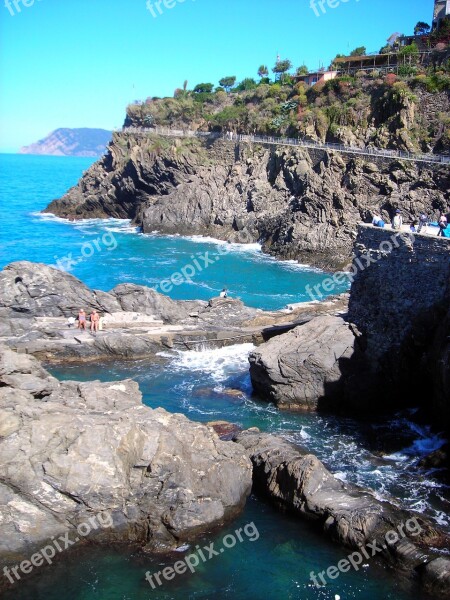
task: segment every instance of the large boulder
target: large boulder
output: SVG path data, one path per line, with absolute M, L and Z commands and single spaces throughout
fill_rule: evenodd
M 447 557 L 438 555 L 434 548 L 448 546 L 448 537 L 437 529 L 431 522 L 420 514 L 404 510 L 392 504 L 378 500 L 371 491 L 352 484 L 342 482 L 329 472 L 318 458 L 303 451 L 279 437 L 253 429 L 239 433 L 234 438 L 246 451 L 253 464 L 254 487 L 278 506 L 313 522 L 335 541 L 355 550 L 371 546 L 370 555 L 379 557 L 404 570 L 411 576 L 421 575 L 424 586 L 433 592 L 436 597 L 448 597 L 448 583 L 450 579 L 450 561 Z M 374 543 L 378 551 L 373 555 Z
M 330 405 L 335 407 L 344 401 L 353 401 L 360 386 L 358 373 L 362 373 L 364 365 L 364 354 L 359 342 L 358 332 L 353 326 L 340 317 L 326 315 L 317 317 L 285 334 L 276 337 L 259 347 L 249 355 L 251 377 L 254 388 L 263 397 L 273 402 L 282 408 L 315 410 Z
M 175 323 L 187 318 L 192 311 L 204 306 L 207 303 L 199 301 L 175 301 L 167 296 L 161 294 L 150 288 L 133 284 L 120 284 L 113 289 L 110 293 L 115 296 L 122 310 L 128 312 L 137 312 L 146 315 L 150 315 L 167 323 Z
M 191 421 L 179 414 L 171 414 L 160 408 L 154 410 L 142 404 L 138 385 L 130 380 L 113 383 L 59 382 L 48 374 L 33 357 L 17 354 L 3 347 L 0 351 L 0 462 L 2 466 L 0 489 L 0 554 L 3 563 L 16 563 L 47 543 L 51 537 L 69 534 L 72 541 L 77 533 L 76 528 L 98 517 L 107 527 L 91 528 L 91 534 L 100 542 L 135 542 L 156 551 L 175 548 L 182 542 L 231 518 L 243 507 L 251 487 L 251 463 L 240 445 L 220 440 L 212 428 Z
M 94 309 L 103 312 L 114 312 L 122 309 L 114 297 L 104 292 L 99 292 L 90 289 L 71 274 L 43 264 L 20 261 L 6 266 L 0 273 L 0 314 L 10 318 L 21 317 L 63 317 L 76 316 L 81 307 L 87 311 Z

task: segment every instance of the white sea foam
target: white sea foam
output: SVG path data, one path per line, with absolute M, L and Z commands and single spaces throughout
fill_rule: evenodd
M 214 349 L 199 349 L 196 351 L 177 351 L 176 355 L 173 359 L 172 364 L 172 368 L 186 370 L 190 372 L 200 372 L 209 374 L 215 382 L 219 383 L 224 381 L 231 371 L 241 370 L 243 365 L 247 366 L 247 360 L 249 352 L 255 348 L 253 344 L 249 343 Z
M 137 227 L 131 225 L 131 219 L 107 218 L 93 218 L 72 220 L 67 218 L 60 217 L 52 213 L 43 213 L 38 211 L 34 211 L 29 214 L 42 220 L 59 222 L 71 225 L 77 228 L 103 228 L 109 231 L 125 233 L 138 233 L 140 229 Z

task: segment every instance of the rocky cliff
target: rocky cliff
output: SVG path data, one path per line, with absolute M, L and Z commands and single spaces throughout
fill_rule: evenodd
M 324 268 L 337 268 L 349 263 L 357 223 L 371 220 L 373 213 L 379 213 L 389 222 L 396 208 L 400 208 L 406 221 L 416 218 L 421 210 L 437 217 L 439 211 L 450 212 L 450 172 L 449 168 L 373 157 L 366 160 L 343 154 L 300 148 L 286 148 L 218 140 L 213 137 L 169 139 L 146 133 L 116 132 L 106 155 L 88 170 L 79 183 L 62 198 L 51 203 L 45 211 L 76 219 L 108 216 L 131 219 L 146 232 L 157 230 L 163 233 L 200 234 L 246 242 L 261 240 L 265 251 L 285 259 L 294 259 Z
M 54 131 L 44 138 L 35 143 L 21 148 L 19 154 L 25 154 L 67 156 L 98 157 L 104 153 L 107 145 L 111 138 L 111 132 L 103 129 L 83 128 L 70 129 L 68 128 L 61 128 Z

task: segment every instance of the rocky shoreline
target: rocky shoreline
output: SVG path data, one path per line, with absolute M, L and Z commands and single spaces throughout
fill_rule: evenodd
M 109 524 L 94 531 L 92 537 L 98 543 L 125 542 L 134 543 L 153 552 L 163 552 L 173 549 L 202 532 L 230 520 L 241 510 L 251 489 L 251 464 L 239 444 L 222 442 L 210 427 L 190 421 L 180 414 L 171 414 L 160 408 L 153 410 L 143 405 L 141 394 L 135 382 L 99 383 L 59 382 L 45 371 L 36 359 L 0 347 L 1 408 L 0 417 L 0 452 L 2 467 L 0 486 L 0 554 L 5 565 L 18 564 L 58 536 L 76 533 L 78 527 L 97 514 L 107 516 Z
M 406 533 L 388 545 L 379 556 L 404 574 L 415 579 L 436 597 L 447 598 L 450 581 L 450 560 L 440 555 L 437 548 L 448 546 L 449 538 L 421 514 L 402 510 L 387 502 L 379 502 L 369 490 L 343 483 L 331 474 L 316 457 L 293 446 L 281 438 L 252 429 L 233 435 L 233 441 L 221 441 L 215 428 L 229 438 L 231 429 L 223 423 L 207 426 L 193 422 L 181 415 L 143 406 L 137 384 L 131 380 L 112 383 L 58 381 L 48 374 L 34 357 L 18 354 L 0 345 L 0 460 L 4 466 L 0 483 L 0 556 L 9 573 L 51 544 L 53 539 L 76 539 L 77 543 L 130 544 L 144 551 L 166 553 L 197 537 L 201 533 L 222 526 L 242 510 L 253 483 L 254 492 L 268 497 L 278 506 L 316 523 L 332 540 L 353 550 L 388 538 L 389 533 L 411 522 L 415 524 L 414 535 Z M 101 523 L 82 539 L 73 537 L 87 524 L 96 519 Z M 7 586 L 8 580 L 3 577 L 0 587 Z
M 116 132 L 105 156 L 85 173 L 79 183 L 60 199 L 53 201 L 44 212 L 72 219 L 115 217 L 130 219 L 145 232 L 158 231 L 165 234 L 202 235 L 240 242 L 261 242 L 263 250 L 281 259 L 292 259 L 325 269 L 338 269 L 350 262 L 358 222 L 371 222 L 374 214 L 379 214 L 389 223 L 397 207 L 401 209 L 405 223 L 411 223 L 423 210 L 434 219 L 441 212 L 450 213 L 450 173 L 449 168 L 398 160 L 354 157 L 337 153 L 303 148 L 278 148 L 265 144 L 234 143 L 207 137 L 203 139 L 167 138 L 139 132 Z
M 240 512 L 252 487 L 279 507 L 316 523 L 331 539 L 356 551 L 413 519 L 420 527 L 420 535 L 404 536 L 387 545 L 379 557 L 418 582 L 436 597 L 449 597 L 450 560 L 438 552 L 449 545 L 448 537 L 425 517 L 376 499 L 371 491 L 341 482 L 315 457 L 280 438 L 254 430 L 238 433 L 224 423 L 208 427 L 162 409 L 143 407 L 139 390 L 133 381 L 109 383 L 60 382 L 48 374 L 38 360 L 61 362 L 145 357 L 154 360 L 162 348 L 194 349 L 197 342 L 224 345 L 251 340 L 258 346 L 250 356 L 251 380 L 261 396 L 277 403 L 280 408 L 343 411 L 348 415 L 378 409 L 372 404 L 382 388 L 377 381 L 401 363 L 407 372 L 418 361 L 431 366 L 422 373 L 439 373 L 430 406 L 437 420 L 447 418 L 449 338 L 441 326 L 448 322 L 450 269 L 448 241 L 402 237 L 389 254 L 378 250 L 387 232 L 361 227 L 355 245 L 355 260 L 372 257 L 369 265 L 356 274 L 349 300 L 344 296 L 283 311 L 267 312 L 245 307 L 239 300 L 213 299 L 209 302 L 176 302 L 143 286 L 119 285 L 108 293 L 89 289 L 73 276 L 47 266 L 27 262 L 11 263 L 0 274 L 0 459 L 4 467 L 0 483 L 0 555 L 11 569 L 57 535 L 74 534 L 85 521 L 106 513 L 112 525 L 94 530 L 84 541 L 99 543 L 129 543 L 152 552 L 167 552 L 209 529 L 221 526 Z M 95 335 L 68 328 L 66 321 L 81 308 L 104 313 L 106 329 Z M 374 326 L 387 303 L 392 314 L 405 313 L 408 320 L 393 324 L 391 336 Z M 402 380 L 389 376 L 385 382 L 399 393 Z M 429 332 L 426 343 L 416 336 L 419 324 Z M 415 278 L 427 285 L 416 290 Z M 396 274 L 386 276 L 396 264 Z M 213 428 L 225 435 L 221 440 Z

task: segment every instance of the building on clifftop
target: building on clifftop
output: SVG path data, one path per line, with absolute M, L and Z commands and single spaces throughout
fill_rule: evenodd
M 434 30 L 439 28 L 439 23 L 440 25 L 441 20 L 450 15 L 450 0 L 435 0 L 432 29 Z

